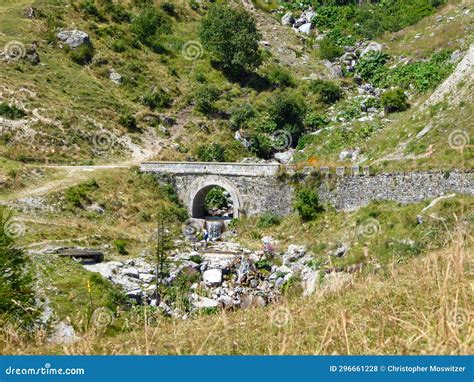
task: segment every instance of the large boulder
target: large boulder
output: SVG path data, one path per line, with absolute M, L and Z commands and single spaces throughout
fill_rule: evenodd
M 383 50 L 383 45 L 374 41 L 373 41 L 369 43 L 362 52 L 361 51 L 360 57 L 362 57 L 371 52 L 379 52 Z
M 288 25 L 293 25 L 295 21 L 295 20 L 292 13 L 291 12 L 287 12 L 286 14 L 282 16 L 281 20 L 281 24 L 285 26 Z
M 206 297 L 199 296 L 195 296 L 192 302 L 193 307 L 198 308 L 196 309 L 212 308 L 216 308 L 220 306 L 220 302 Z
M 286 263 L 286 261 L 292 262 L 297 260 L 304 256 L 306 252 L 306 246 L 289 245 L 287 251 L 284 255 L 284 259 Z
M 203 274 L 203 282 L 211 286 L 217 286 L 221 285 L 222 281 L 222 270 L 220 269 L 207 269 Z
M 84 44 L 90 44 L 91 42 L 88 33 L 75 29 L 71 30 L 65 30 L 59 31 L 56 35 L 59 41 L 69 46 L 70 48 L 75 49 L 79 47 Z
M 291 149 L 283 152 L 279 152 L 274 155 L 275 159 L 279 162 L 283 164 L 286 164 L 290 162 L 293 158 L 295 151 L 294 149 Z

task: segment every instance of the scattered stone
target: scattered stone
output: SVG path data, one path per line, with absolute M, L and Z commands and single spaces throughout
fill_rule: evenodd
M 291 12 L 287 12 L 286 14 L 282 16 L 281 20 L 281 24 L 285 26 L 289 25 L 293 25 L 295 21 L 295 20 L 292 13 Z
M 248 309 L 253 308 L 262 307 L 266 306 L 266 302 L 264 298 L 262 296 L 250 295 L 245 295 L 241 297 L 240 307 L 243 309 Z
M 124 268 L 122 271 L 122 275 L 138 279 L 139 277 L 139 273 L 138 269 L 134 268 Z
M 123 79 L 121 75 L 113 69 L 110 69 L 109 74 L 109 79 L 114 83 L 118 85 L 121 85 L 123 81 Z
M 89 44 L 91 43 L 89 35 L 85 32 L 79 30 L 73 29 L 71 30 L 63 30 L 57 33 L 56 36 L 59 40 L 67 45 L 71 48 L 75 49 L 79 47 L 84 44 Z

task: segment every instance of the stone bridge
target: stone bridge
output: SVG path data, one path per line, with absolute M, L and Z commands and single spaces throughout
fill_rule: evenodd
M 278 164 L 217 163 L 199 162 L 150 162 L 141 164 L 141 171 L 154 173 L 160 181 L 172 183 L 179 197 L 186 206 L 191 217 L 200 218 L 205 217 L 205 196 L 215 186 L 219 186 L 228 191 L 233 201 L 233 217 L 248 216 L 271 212 L 280 215 L 289 215 L 292 211 L 295 183 L 287 177 L 278 176 L 281 171 L 294 172 L 291 168 L 283 168 Z M 384 173 L 371 175 L 367 172 L 352 171 L 348 174 L 343 171 L 326 174 L 319 172 L 318 193 L 322 202 L 331 204 L 338 210 L 350 211 L 366 205 L 375 200 L 386 200 L 398 202 L 402 204 L 416 203 L 452 193 L 474 196 L 474 172 L 458 171 L 445 172 L 439 171 L 432 171 L 405 173 Z M 318 169 L 311 168 L 304 172 L 308 176 Z

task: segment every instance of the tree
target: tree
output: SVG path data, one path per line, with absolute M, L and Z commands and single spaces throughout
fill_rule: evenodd
M 218 4 L 214 4 L 210 9 L 202 22 L 199 33 L 204 47 L 212 54 L 215 59 L 222 67 L 224 71 L 235 78 L 239 78 L 255 69 L 260 65 L 262 60 L 259 49 L 258 43 L 261 37 L 257 29 L 255 21 L 249 13 L 244 8 L 232 8 L 226 5 Z
M 298 191 L 295 198 L 294 207 L 298 212 L 301 218 L 305 222 L 310 221 L 315 219 L 319 213 L 323 211 L 323 207 L 321 206 L 317 192 L 315 190 L 307 188 L 303 188 Z
M 31 286 L 32 280 L 28 267 L 29 261 L 23 249 L 19 248 L 15 245 L 15 239 L 12 233 L 13 228 L 12 223 L 12 214 L 4 208 L 0 206 L 0 314 L 6 314 L 15 319 L 23 321 L 27 321 L 32 318 L 31 309 L 34 305 L 34 293 Z

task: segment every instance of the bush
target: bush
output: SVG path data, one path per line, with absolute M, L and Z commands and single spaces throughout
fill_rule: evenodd
M 168 93 L 161 89 L 154 89 L 156 90 L 145 93 L 142 97 L 141 102 L 143 105 L 147 106 L 152 110 L 159 108 L 165 108 L 170 106 L 171 102 L 171 98 Z
M 392 90 L 387 91 L 382 95 L 381 99 L 381 103 L 384 108 L 386 112 L 390 113 L 395 112 L 404 111 L 408 109 L 409 105 L 407 101 L 407 97 L 402 89 L 397 88 Z
M 119 239 L 113 242 L 114 246 L 119 254 L 125 256 L 129 254 L 129 253 L 126 248 L 128 242 L 122 239 Z
M 271 65 L 267 70 L 266 76 L 270 83 L 279 87 L 290 87 L 295 86 L 295 81 L 288 69 L 285 68 L 279 65 Z
M 5 117 L 3 118 L 14 120 L 23 118 L 26 114 L 23 110 L 20 109 L 15 106 L 11 106 L 4 102 L 0 102 L 0 116 Z
M 259 217 L 258 224 L 257 222 L 257 227 L 262 229 L 281 224 L 281 218 L 277 215 L 273 213 L 269 212 L 267 212 Z
M 127 113 L 122 115 L 121 115 L 119 119 L 119 123 L 123 126 L 127 128 L 129 131 L 133 131 L 138 129 L 136 119 L 131 113 Z
M 231 110 L 230 125 L 231 129 L 235 131 L 240 129 L 244 127 L 251 119 L 255 117 L 255 112 L 253 108 L 249 103 L 245 103 L 245 104 L 235 107 Z
M 319 202 L 319 198 L 317 192 L 314 190 L 305 188 L 298 191 L 295 198 L 294 207 L 297 211 L 303 221 L 307 222 L 315 219 L 319 213 L 323 212 L 323 209 Z
M 322 59 L 326 59 L 331 61 L 339 57 L 344 53 L 344 49 L 341 47 L 335 44 L 330 38 L 326 36 L 321 40 L 320 45 L 319 52 L 320 56 Z
M 88 194 L 93 191 L 98 189 L 100 187 L 95 180 L 93 180 L 68 188 L 65 193 L 65 197 L 66 201 L 74 207 L 82 207 L 82 203 L 85 201 L 88 201 Z
M 247 73 L 252 71 L 260 65 L 261 61 L 261 57 L 258 44 L 261 37 L 257 29 L 255 21 L 252 17 L 243 7 L 235 8 L 221 4 L 215 4 L 210 9 L 202 22 L 199 33 L 204 47 L 208 50 L 227 73 L 236 78 L 240 78 Z
M 91 63 L 94 55 L 94 50 L 93 46 L 89 43 L 85 43 L 75 49 L 70 49 L 69 51 L 69 55 L 73 61 L 77 64 L 82 65 L 86 65 Z
M 305 126 L 314 130 L 318 130 L 324 127 L 329 124 L 329 120 L 326 115 L 315 113 L 310 113 L 305 116 L 304 124 Z
M 157 53 L 161 53 L 163 49 L 159 43 L 161 35 L 171 33 L 171 23 L 168 17 L 160 11 L 153 7 L 146 7 L 133 21 L 131 27 L 132 32 L 141 43 L 149 47 Z
M 205 198 L 205 205 L 207 210 L 210 210 L 214 208 L 221 209 L 227 206 L 228 200 L 224 193 L 225 190 L 221 187 L 216 186 L 209 191 Z
M 24 250 L 16 246 L 14 236 L 8 234 L 12 228 L 11 223 L 12 214 L 3 207 L 0 207 L 0 315 L 6 315 L 14 321 L 25 322 L 31 322 L 35 296 L 32 282 L 32 278 L 29 269 L 29 259 Z
M 195 93 L 196 109 L 200 112 L 206 115 L 210 115 L 216 112 L 216 109 L 214 103 L 219 99 L 220 93 L 219 89 L 212 85 L 203 85 L 198 87 Z
M 256 154 L 259 158 L 268 159 L 271 157 L 274 151 L 273 144 L 272 140 L 266 135 L 261 133 L 254 133 L 250 135 L 250 145 L 249 149 L 252 153 Z
M 356 73 L 362 78 L 367 81 L 372 81 L 376 76 L 380 76 L 384 69 L 384 64 L 388 61 L 389 57 L 388 55 L 382 52 L 376 51 L 372 51 L 363 56 L 357 63 L 356 68 Z
M 114 52 L 121 53 L 127 50 L 127 42 L 123 39 L 117 39 L 112 42 L 111 48 Z
M 169 2 L 165 2 L 160 5 L 161 9 L 166 13 L 171 16 L 176 16 L 176 9 L 175 4 Z
M 210 145 L 203 145 L 198 147 L 197 152 L 198 160 L 205 162 L 225 162 L 225 149 L 218 143 L 213 143 Z
M 337 101 L 341 98 L 342 94 L 340 87 L 336 84 L 332 82 L 323 80 L 314 80 L 310 82 L 310 88 L 312 92 L 319 95 L 323 102 L 329 104 L 333 103 Z

